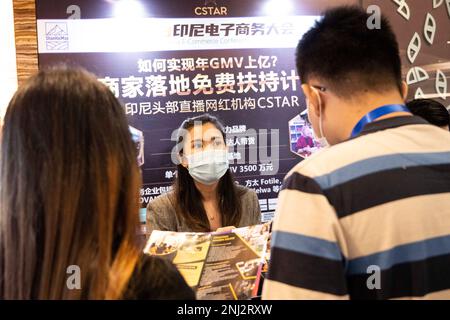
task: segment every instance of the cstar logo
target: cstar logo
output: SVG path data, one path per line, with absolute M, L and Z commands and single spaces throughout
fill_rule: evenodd
M 218 6 L 217 1 L 215 0 L 205 0 L 204 2 L 204 6 L 201 6 L 195 7 L 194 11 L 195 15 L 200 16 L 225 16 L 228 14 L 227 9 L 227 7 L 223 6 Z

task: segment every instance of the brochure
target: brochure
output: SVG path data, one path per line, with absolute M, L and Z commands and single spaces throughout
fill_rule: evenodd
M 267 267 L 267 254 L 271 223 L 269 223 L 234 229 L 230 232 L 224 233 L 197 233 L 175 232 L 154 230 L 148 240 L 144 250 L 145 254 L 156 255 L 168 259 L 174 263 L 186 281 L 194 289 L 198 300 L 243 300 L 250 299 L 259 294 L 261 274 Z

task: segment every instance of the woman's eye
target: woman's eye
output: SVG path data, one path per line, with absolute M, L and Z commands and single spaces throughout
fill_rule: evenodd
M 194 142 L 194 147 L 195 149 L 199 149 L 200 148 L 201 149 L 203 145 L 202 142 L 196 142 L 195 144 Z
M 215 140 L 214 143 L 215 146 L 222 146 L 223 144 L 223 142 L 219 140 Z

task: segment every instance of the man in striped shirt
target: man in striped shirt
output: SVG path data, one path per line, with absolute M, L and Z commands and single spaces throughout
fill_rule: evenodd
M 368 28 L 369 15 L 358 7 L 340 7 L 326 12 L 313 28 L 304 35 L 297 48 L 296 62 L 307 102 L 308 115 L 318 139 L 327 139 L 331 146 L 317 153 L 293 168 L 286 178 L 280 195 L 273 228 L 270 272 L 263 286 L 263 299 L 450 299 L 450 133 L 440 129 L 411 114 L 404 104 L 408 89 L 401 79 L 401 65 L 397 42 L 388 22 L 383 17 L 379 28 Z

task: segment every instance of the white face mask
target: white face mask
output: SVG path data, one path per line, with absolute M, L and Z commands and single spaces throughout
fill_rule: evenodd
M 188 161 L 188 170 L 190 175 L 197 181 L 206 185 L 210 185 L 216 182 L 221 179 L 229 168 L 228 155 L 227 150 L 213 150 L 200 151 L 186 157 Z
M 313 127 L 313 131 L 315 138 L 315 140 L 319 143 L 322 148 L 330 146 L 323 132 L 322 115 L 322 104 L 320 94 L 316 88 L 312 87 L 311 88 L 317 95 L 319 103 L 319 125 L 320 137 L 318 136 Z M 310 104 L 308 100 L 307 101 L 308 118 L 310 119 L 309 116 Z

